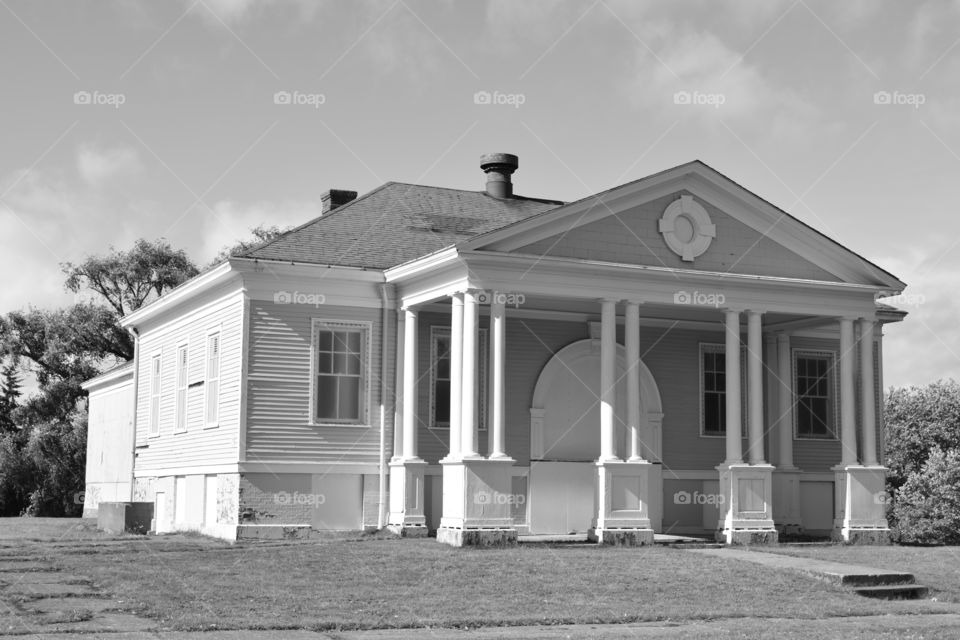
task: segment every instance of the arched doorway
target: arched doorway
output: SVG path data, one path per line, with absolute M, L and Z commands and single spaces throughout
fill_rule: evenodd
M 595 496 L 596 462 L 600 449 L 600 385 L 600 340 L 586 339 L 571 344 L 559 351 L 543 368 L 536 384 L 531 409 L 531 462 L 529 484 L 529 525 L 531 534 L 582 534 L 587 532 L 596 513 Z M 640 362 L 641 439 L 645 445 L 643 455 L 649 459 L 660 460 L 660 423 L 662 416 L 659 392 L 647 367 Z M 627 456 L 626 408 L 627 402 L 625 347 L 617 344 L 616 359 L 616 413 L 617 421 L 616 438 L 618 455 Z

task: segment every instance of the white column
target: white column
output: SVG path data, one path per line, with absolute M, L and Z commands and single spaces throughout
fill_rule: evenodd
M 462 434 L 461 426 L 462 369 L 463 347 L 463 322 L 464 312 L 463 294 L 457 293 L 451 296 L 451 332 L 449 361 L 450 365 L 449 444 L 449 458 L 459 458 L 462 452 L 461 439 Z
M 726 420 L 726 464 L 737 464 L 742 463 L 742 446 L 740 370 L 740 312 L 727 309 L 725 313 L 725 372 L 726 386 L 725 390 Z
M 747 348 L 748 382 L 748 432 L 749 440 L 748 457 L 750 464 L 765 464 L 763 445 L 763 413 L 762 390 L 762 335 L 761 312 L 750 310 L 747 314 L 748 335 Z
M 874 340 L 874 324 L 872 319 L 862 317 L 859 322 L 860 326 L 860 343 L 862 439 L 863 449 L 862 461 L 864 465 L 873 466 L 878 465 L 876 441 L 877 435 L 875 413 L 874 370 L 873 346 Z
M 639 372 L 640 359 L 639 336 L 639 304 L 635 302 L 627 302 L 625 312 L 625 345 L 627 357 L 627 399 L 628 427 L 630 442 L 629 461 L 643 461 L 640 445 L 640 407 Z
M 393 459 L 402 459 L 403 451 L 403 397 L 404 343 L 406 338 L 405 333 L 405 310 L 397 308 L 396 359 L 396 376 L 394 390 L 395 399 L 394 416 L 394 440 Z
M 417 362 L 418 312 L 410 308 L 406 308 L 404 323 L 404 355 L 403 382 L 403 459 L 408 460 L 413 460 L 418 458 L 417 445 Z
M 843 318 L 840 321 L 840 375 L 841 435 L 842 457 L 841 464 L 845 466 L 857 464 L 857 455 L 855 411 L 854 362 L 854 348 L 853 319 Z
M 492 406 L 491 415 L 491 437 L 489 453 L 489 458 L 506 458 L 505 445 L 505 337 L 506 331 L 505 304 L 501 296 L 495 295 L 491 307 L 491 338 L 492 342 L 491 379 Z
M 601 316 L 601 344 L 600 401 L 601 461 L 617 459 L 615 437 L 615 422 L 616 418 L 615 407 L 616 390 L 615 386 L 616 340 L 616 301 L 606 299 L 602 301 Z
M 793 455 L 793 422 L 792 363 L 790 349 L 790 338 L 788 334 L 777 334 L 778 366 L 778 400 L 777 404 L 779 445 L 778 468 L 782 470 L 794 468 Z
M 478 306 L 475 292 L 469 291 L 464 294 L 463 321 L 463 335 L 461 392 L 461 442 L 463 457 L 478 457 L 477 406 L 478 397 L 477 388 L 478 324 Z

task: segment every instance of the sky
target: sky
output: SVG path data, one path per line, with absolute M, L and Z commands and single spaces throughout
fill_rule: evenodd
M 895 304 L 910 313 L 905 322 L 885 327 L 884 386 L 922 385 L 944 377 L 960 378 L 957 277 L 960 261 L 958 203 L 960 146 L 960 2 L 834 1 L 806 0 L 643 2 L 630 1 L 268 0 L 103 1 L 0 0 L 0 311 L 71 304 L 59 265 L 131 245 L 136 238 L 164 238 L 202 264 L 258 224 L 292 226 L 319 215 L 321 194 L 330 187 L 366 192 L 389 180 L 481 190 L 480 154 L 493 151 L 518 154 L 517 194 L 571 201 L 697 158 L 899 277 L 909 286 Z

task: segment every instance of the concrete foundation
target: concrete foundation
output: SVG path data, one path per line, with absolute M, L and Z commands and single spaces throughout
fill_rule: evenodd
M 730 531 L 718 531 L 715 536 L 717 541 L 731 545 L 736 546 L 767 545 L 774 545 L 778 543 L 778 534 L 776 530 L 764 529 L 760 530 L 738 529 Z
M 852 545 L 886 545 L 891 544 L 891 535 L 889 529 L 851 529 L 844 531 L 834 532 L 832 539 L 837 542 L 841 542 Z
M 401 537 L 410 538 L 420 538 L 427 537 L 429 532 L 427 527 L 425 525 L 405 524 L 392 524 L 387 526 L 387 530 Z
M 97 528 L 111 534 L 130 533 L 146 534 L 150 528 L 153 517 L 153 502 L 102 502 L 98 504 L 97 521 Z
M 479 547 L 508 547 L 517 545 L 517 529 L 460 529 L 441 527 L 437 532 L 437 541 L 456 547 L 472 546 Z
M 599 530 L 591 529 L 587 536 L 589 540 L 602 545 L 631 547 L 651 545 L 654 543 L 654 531 L 651 529 L 611 529 Z

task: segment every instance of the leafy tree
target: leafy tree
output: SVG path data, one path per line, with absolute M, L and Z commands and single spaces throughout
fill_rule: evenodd
M 884 414 L 886 427 L 887 463 L 890 470 L 889 481 L 893 489 L 902 486 L 912 474 L 921 472 L 934 449 L 938 448 L 944 451 L 960 449 L 960 385 L 952 380 L 942 380 L 923 387 L 913 387 L 890 390 L 885 401 Z
M 15 430 L 15 424 L 13 418 L 13 411 L 18 407 L 18 399 L 21 395 L 22 380 L 19 374 L 16 360 L 12 360 L 0 369 L 0 434 Z
M 230 257 L 238 255 L 249 251 L 258 246 L 266 243 L 282 235 L 291 229 L 290 227 L 282 228 L 275 226 L 259 225 L 251 229 L 252 238 L 240 241 L 233 245 L 223 247 L 216 257 L 212 260 L 208 267 L 211 267 L 221 263 Z
M 65 263 L 60 265 L 67 276 L 65 287 L 76 294 L 86 289 L 98 294 L 120 317 L 138 309 L 153 298 L 157 297 L 198 274 L 198 270 L 183 250 L 175 250 L 163 239 L 152 242 L 139 238 L 130 251 L 120 251 L 112 247 L 109 253 L 103 256 L 90 256 L 81 264 Z
M 0 353 L 8 353 L 14 361 L 25 361 L 36 377 L 40 391 L 8 413 L 16 428 L 0 438 L 0 513 L 13 516 L 24 512 L 34 515 L 78 515 L 83 509 L 76 497 L 81 494 L 84 485 L 86 442 L 86 410 L 77 407 L 84 393 L 80 385 L 111 364 L 133 358 L 133 340 L 119 324 L 121 318 L 199 273 L 183 250 L 174 250 L 163 240 L 152 242 L 140 239 L 129 252 L 112 249 L 105 256 L 91 256 L 79 264 L 63 264 L 67 289 L 77 294 L 91 292 L 92 298 L 62 309 L 15 311 L 0 318 Z
M 903 485 L 895 493 L 893 515 L 902 541 L 924 544 L 960 544 L 960 450 L 946 451 L 934 445 L 920 470 L 912 471 Z
M 24 451 L 27 463 L 42 470 L 29 497 L 28 515 L 51 515 L 78 516 L 82 514 L 83 506 L 82 496 L 84 491 L 87 425 L 87 410 L 74 410 L 66 419 L 46 422 L 37 425 L 32 429 Z

